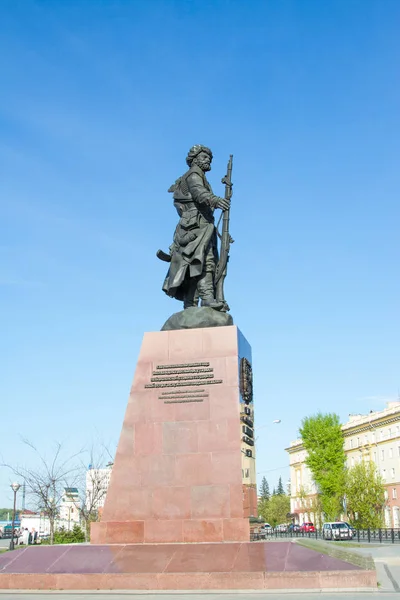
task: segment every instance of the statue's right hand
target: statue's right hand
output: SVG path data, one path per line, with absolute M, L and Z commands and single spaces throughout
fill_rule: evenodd
M 218 198 L 216 205 L 216 208 L 219 208 L 223 210 L 227 210 L 231 207 L 230 206 L 231 201 L 224 198 Z

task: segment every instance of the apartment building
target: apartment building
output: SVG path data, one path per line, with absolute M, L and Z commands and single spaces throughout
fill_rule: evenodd
M 113 463 L 108 463 L 105 468 L 95 468 L 90 464 L 86 474 L 86 505 L 87 509 L 103 509 L 110 481 L 112 471 Z
M 77 488 L 64 488 L 64 492 L 61 499 L 59 511 L 59 518 L 60 522 L 63 522 L 63 526 L 70 530 L 75 524 L 79 524 L 80 520 L 80 514 L 79 510 L 80 504 L 80 500 L 79 493 Z
M 344 448 L 346 455 L 348 468 L 363 460 L 374 461 L 385 483 L 386 490 L 385 523 L 387 527 L 400 527 L 400 401 L 387 402 L 387 408 L 381 411 L 372 411 L 366 415 L 356 414 L 349 415 L 349 421 L 342 426 L 344 441 Z M 291 512 L 299 523 L 310 520 L 315 521 L 316 519 L 313 509 L 317 491 L 310 472 L 305 463 L 307 454 L 300 439 L 292 442 L 288 450 L 290 463 L 291 499 Z

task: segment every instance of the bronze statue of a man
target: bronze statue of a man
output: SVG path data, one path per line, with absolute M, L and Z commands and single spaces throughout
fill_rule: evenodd
M 174 234 L 169 256 L 160 250 L 157 254 L 160 259 L 170 262 L 170 267 L 163 285 L 164 292 L 168 295 L 184 302 L 184 308 L 198 306 L 199 298 L 202 306 L 207 306 L 217 310 L 225 310 L 225 303 L 217 300 L 215 296 L 215 272 L 218 260 L 217 233 L 214 223 L 214 212 L 216 208 L 228 210 L 230 206 L 230 199 L 222 198 L 214 195 L 205 173 L 210 170 L 213 156 L 210 149 L 201 145 L 195 145 L 190 150 L 186 159 L 189 170 L 183 175 L 167 190 L 173 193 L 174 205 L 180 218 Z

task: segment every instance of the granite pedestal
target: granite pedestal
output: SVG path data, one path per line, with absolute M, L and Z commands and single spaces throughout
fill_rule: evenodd
M 241 414 L 244 404 L 240 393 L 239 362 L 244 355 L 251 362 L 251 348 L 236 326 L 145 333 L 141 347 L 101 521 L 92 524 L 91 539 L 92 544 L 233 542 L 249 540 L 249 523 L 246 512 L 242 472 L 242 431 Z

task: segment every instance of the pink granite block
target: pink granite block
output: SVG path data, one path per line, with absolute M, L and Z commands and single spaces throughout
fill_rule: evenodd
M 107 522 L 94 522 L 90 524 L 90 538 L 91 544 L 101 544 L 106 543 L 106 538 Z
M 132 394 L 136 392 L 140 393 L 145 391 L 145 385 L 150 383 L 150 380 L 152 376 L 153 368 L 153 364 L 150 360 L 145 361 L 141 360 L 140 361 L 141 357 L 139 357 L 139 362 L 137 363 L 133 380 L 130 393 Z
M 146 573 L 155 575 L 165 570 L 171 559 L 171 555 L 174 551 L 175 545 L 167 544 L 148 544 L 144 545 L 132 544 L 124 546 L 119 546 L 118 552 L 115 555 L 111 566 L 114 572 L 123 573 Z M 162 522 L 161 527 L 167 524 Z
M 127 491 L 120 492 L 115 486 L 110 490 L 114 494 L 109 498 L 107 497 L 102 517 L 102 521 L 116 521 L 141 520 L 152 517 L 152 511 L 151 507 L 152 499 L 152 490 L 149 488 L 137 487 L 133 487 Z
M 175 485 L 189 486 L 194 485 L 205 485 L 213 483 L 211 473 L 211 453 L 195 454 L 182 454 L 176 456 L 176 474 Z
M 346 571 L 321 571 L 317 572 L 320 588 L 350 588 L 365 587 L 376 588 L 377 584 L 376 571 L 371 571 L 350 570 Z
M 226 373 L 224 382 L 225 386 L 230 386 L 234 387 L 238 389 L 239 387 L 239 360 L 238 356 L 234 355 L 232 356 L 228 356 L 224 358 L 225 364 Z
M 208 368 L 212 368 L 213 369 L 212 373 L 215 380 L 223 380 L 223 384 L 216 384 L 215 387 L 211 385 L 212 389 L 223 387 L 227 385 L 226 379 L 227 377 L 226 367 L 227 365 L 225 357 L 205 357 L 207 356 L 201 358 L 201 362 L 208 362 L 210 363 Z
M 264 589 L 264 573 L 248 572 L 226 572 L 224 573 L 210 573 L 210 577 L 208 578 L 207 585 L 208 589 L 215 590 L 233 590 L 231 589 L 240 590 L 246 589 L 251 590 L 259 590 Z
M 156 392 L 151 390 L 146 391 L 142 391 L 133 392 L 130 396 L 127 407 L 124 420 L 124 424 L 133 425 L 138 422 L 152 421 L 150 412 L 149 405 L 156 396 Z
M 144 538 L 145 543 L 159 543 L 182 542 L 184 541 L 183 536 L 183 520 L 176 519 L 172 520 L 164 520 L 158 519 L 156 520 L 149 520 L 145 521 Z
M 107 498 L 112 498 L 113 490 L 115 488 L 118 494 L 129 490 L 133 487 L 141 486 L 141 478 L 140 463 L 134 456 L 132 452 L 123 454 L 118 451 L 116 455 L 113 471 L 112 470 L 110 485 L 107 494 Z
M 110 521 L 107 522 L 107 529 L 106 533 L 107 543 L 112 544 L 127 544 L 144 543 L 144 521 L 135 521 L 131 520 L 122 522 Z
M 162 439 L 163 423 L 135 423 L 135 455 L 158 454 L 162 454 Z
M 210 452 L 228 450 L 235 450 L 240 452 L 241 434 L 240 427 L 240 423 L 238 419 L 231 420 L 221 419 L 220 420 L 204 421 L 198 423 L 198 431 L 199 441 L 198 448 L 199 452 Z
M 220 484 L 226 483 L 229 484 L 242 484 L 242 476 L 241 453 L 234 451 L 220 451 L 218 452 L 212 452 L 211 457 L 211 483 Z
M 144 335 L 139 356 L 138 363 L 149 362 L 168 362 L 169 356 L 169 332 L 146 332 Z
M 228 485 L 208 485 L 204 486 L 193 486 L 191 489 L 191 517 L 197 519 L 227 518 L 231 516 L 230 511 L 230 494 Z
M 223 519 L 223 540 L 226 542 L 230 541 L 235 542 L 242 542 L 240 541 L 248 542 L 250 538 L 250 530 L 249 523 L 248 519 L 240 518 L 233 518 L 229 519 Z
M 210 357 L 225 357 L 238 355 L 238 335 L 236 326 L 229 326 L 221 328 L 205 328 L 201 330 L 202 336 L 203 355 Z
M 244 518 L 244 498 L 243 487 L 241 483 L 239 484 L 229 484 L 230 504 L 230 518 Z
M 209 398 L 203 398 L 201 402 L 191 403 L 187 403 L 175 404 L 175 421 L 192 421 L 209 420 L 210 416 L 210 402 Z M 200 394 L 204 394 L 209 391 L 205 385 L 205 392 L 199 392 L 196 390 L 194 390 Z
M 179 421 L 181 422 L 169 422 L 163 424 L 163 454 L 184 454 L 198 452 L 198 423 Z
M 209 577 L 209 574 L 199 573 L 160 573 L 157 577 L 157 590 L 198 590 L 207 589 L 207 581 Z
M 231 571 L 237 554 L 239 549 L 237 544 L 204 543 L 200 544 L 186 544 L 176 545 L 174 549 L 175 550 L 164 572 L 175 573 L 189 572 L 196 573 L 201 572 L 206 573 Z
M 121 454 L 133 454 L 134 450 L 134 425 L 128 425 L 125 419 L 122 429 L 119 440 L 118 447 L 118 452 Z
M 172 485 L 176 484 L 175 469 L 175 463 L 176 459 L 174 455 L 149 455 L 140 457 L 141 481 L 142 487 L 155 486 L 155 487 Z
M 224 540 L 222 519 L 195 520 L 193 519 L 183 521 L 183 541 L 192 543 L 195 542 L 220 542 Z
M 176 419 L 176 404 L 164 404 L 164 401 L 161 395 L 162 390 L 158 390 L 154 395 L 149 401 L 147 405 L 147 409 L 149 418 L 152 422 L 174 422 Z
M 265 589 L 313 589 L 320 588 L 318 573 L 314 572 L 281 572 L 269 572 L 264 574 L 264 585 Z
M 203 355 L 202 350 L 202 329 L 191 329 L 189 330 L 180 330 L 174 331 L 172 335 L 169 336 L 169 352 L 168 359 L 171 363 L 184 364 L 192 362 L 198 362 L 200 357 Z
M 217 421 L 229 419 L 236 419 L 239 423 L 240 415 L 240 400 L 238 388 L 227 386 L 214 386 L 213 387 L 210 405 L 210 419 L 213 421 Z
M 153 490 L 152 510 L 154 517 L 161 519 L 188 519 L 190 516 L 190 487 L 160 487 Z

